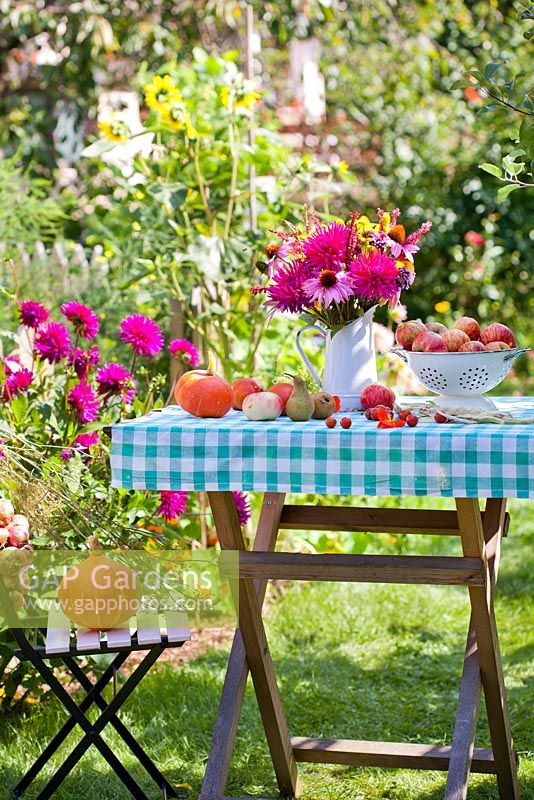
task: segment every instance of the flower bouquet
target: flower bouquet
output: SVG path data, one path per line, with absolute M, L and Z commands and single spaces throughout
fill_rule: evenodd
M 359 407 L 359 396 L 364 387 L 377 379 L 372 323 L 375 306 L 388 303 L 392 309 L 399 303 L 401 292 L 410 288 L 415 278 L 414 255 L 418 252 L 420 239 L 430 230 L 432 222 L 427 221 L 409 236 L 398 220 L 400 212 L 397 208 L 390 214 L 378 209 L 378 221 L 374 223 L 357 212 L 352 213 L 347 222 L 331 222 L 323 225 L 313 214 L 306 214 L 303 230 L 288 223 L 288 231 L 276 231 L 281 242 L 267 246 L 266 285 L 254 287 L 253 292 L 267 295 L 265 303 L 270 315 L 279 312 L 299 313 L 308 324 L 297 335 L 297 348 L 315 381 L 327 391 L 340 396 L 343 410 Z M 320 380 L 299 343 L 300 334 L 312 328 L 326 340 L 326 358 L 324 380 Z

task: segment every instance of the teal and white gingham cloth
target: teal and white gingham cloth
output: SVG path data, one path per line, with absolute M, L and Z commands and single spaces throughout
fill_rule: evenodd
M 160 412 L 113 426 L 111 456 L 113 486 L 129 489 L 156 490 L 238 490 L 345 495 L 376 495 L 534 498 L 534 425 L 460 424 L 425 423 L 413 428 L 378 430 L 377 424 L 352 413 L 353 427 L 328 429 L 322 420 L 296 424 L 285 417 L 269 422 L 251 422 L 240 412 L 232 411 L 221 419 L 198 419 L 177 408 L 170 407 Z M 534 418 L 534 398 L 507 398 L 499 400 L 499 407 L 526 418 Z

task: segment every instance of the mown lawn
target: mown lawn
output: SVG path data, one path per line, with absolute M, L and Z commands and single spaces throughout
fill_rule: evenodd
M 468 615 L 467 594 L 462 588 L 303 584 L 291 588 L 271 609 L 267 625 L 291 732 L 298 735 L 446 743 L 451 739 Z M 211 652 L 177 670 L 163 663 L 144 683 L 125 708 L 123 718 L 174 784 L 184 784 L 183 797 L 195 798 L 199 791 L 225 668 L 227 651 Z M 520 779 L 524 800 L 534 800 L 534 514 L 526 503 L 511 503 L 512 521 L 509 540 L 505 542 L 496 607 L 516 746 L 520 755 Z M 301 765 L 304 800 L 438 800 L 443 796 L 444 774 Z M 64 717 L 55 702 L 32 707 L 24 717 L 3 717 L 0 732 L 0 795 L 3 799 Z M 227 794 L 277 797 L 276 786 L 252 690 L 248 688 Z M 96 753 L 91 751 L 56 795 L 57 799 L 116 800 L 128 795 Z M 112 746 L 152 798 L 162 797 L 114 734 L 106 734 Z M 480 800 L 499 797 L 493 776 L 471 778 L 469 798 Z M 490 745 L 484 713 L 479 724 L 478 744 Z M 26 797 L 35 798 L 42 783 L 38 780 Z M 424 540 L 427 552 L 439 546 Z

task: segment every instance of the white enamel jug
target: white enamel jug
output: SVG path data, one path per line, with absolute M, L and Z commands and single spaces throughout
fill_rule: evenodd
M 360 394 L 365 387 L 377 381 L 376 360 L 373 332 L 373 318 L 376 306 L 369 310 L 362 316 L 333 334 L 314 324 L 305 325 L 296 335 L 296 347 L 314 381 L 326 392 L 340 397 L 341 411 L 360 410 Z M 324 376 L 322 382 L 300 343 L 300 338 L 303 333 L 312 329 L 326 340 Z

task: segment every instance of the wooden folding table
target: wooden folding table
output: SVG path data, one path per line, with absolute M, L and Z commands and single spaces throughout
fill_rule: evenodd
M 299 795 L 298 762 L 307 762 L 447 771 L 445 800 L 466 799 L 469 772 L 495 773 L 502 800 L 519 800 L 520 794 L 493 604 L 502 540 L 509 528 L 506 497 L 534 497 L 534 425 L 470 425 L 426 423 L 412 429 L 383 430 L 356 414 L 351 429 L 327 429 L 322 422 L 295 423 L 283 418 L 270 423 L 252 423 L 236 412 L 220 420 L 197 420 L 175 408 L 113 428 L 112 461 L 114 485 L 127 488 L 207 490 L 222 550 L 239 552 L 239 627 L 234 638 L 201 794 L 202 800 L 223 799 L 249 670 L 251 674 L 280 792 L 287 796 Z M 411 584 L 467 585 L 471 608 L 456 720 L 450 746 L 314 738 L 289 734 L 260 610 L 269 579 Z M 274 551 L 279 531 L 283 529 L 382 532 L 460 537 L 463 556 L 365 555 L 304 554 Z M 286 504 L 286 494 L 454 497 L 455 511 Z M 264 499 L 252 551 L 247 550 L 231 490 L 237 489 L 263 491 Z M 474 747 L 481 687 L 485 695 L 492 749 Z M 534 416 L 534 401 L 530 399 L 501 400 L 504 407 L 526 418 Z M 480 511 L 480 498 L 485 498 L 484 511 Z

